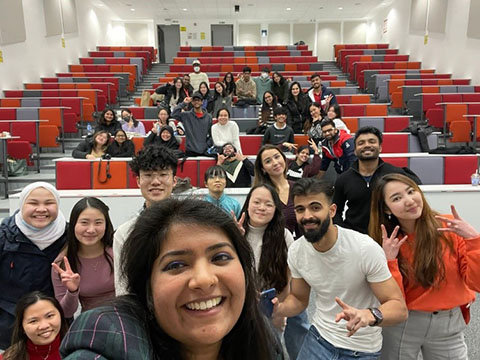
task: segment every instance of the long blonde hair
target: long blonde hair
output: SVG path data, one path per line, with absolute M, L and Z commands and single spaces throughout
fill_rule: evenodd
M 399 267 L 405 283 L 408 278 L 409 274 L 413 273 L 414 280 L 425 288 L 434 286 L 443 280 L 445 276 L 445 266 L 443 262 L 443 253 L 446 248 L 452 253 L 455 252 L 451 240 L 442 233 L 437 230 L 442 224 L 434 217 L 439 214 L 432 210 L 427 202 L 423 193 L 416 183 L 407 176 L 400 174 L 387 174 L 378 180 L 372 193 L 370 218 L 369 227 L 369 235 L 382 246 L 382 238 L 381 223 L 386 227 L 387 234 L 391 234 L 395 227 L 400 225 L 398 219 L 392 214 L 388 217 L 386 213 L 387 209 L 384 197 L 384 190 L 387 183 L 394 181 L 399 181 L 411 187 L 416 191 L 420 193 L 423 204 L 422 213 L 415 223 L 415 241 L 413 245 L 413 260 L 411 265 L 399 253 L 398 257 Z M 399 237 L 405 234 L 400 230 Z

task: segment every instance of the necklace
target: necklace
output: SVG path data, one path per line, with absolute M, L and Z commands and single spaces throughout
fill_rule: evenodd
M 49 358 L 51 350 L 51 343 L 48 348 L 48 351 L 46 356 L 43 356 L 38 350 L 37 346 L 35 346 L 35 350 L 38 356 L 39 355 L 43 360 L 47 360 Z
M 99 261 L 98 261 L 93 265 L 94 264 L 91 265 L 95 273 L 97 270 L 97 268 L 99 264 Z

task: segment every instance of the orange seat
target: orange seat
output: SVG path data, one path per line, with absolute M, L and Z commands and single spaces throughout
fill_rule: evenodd
M 297 147 L 303 146 L 306 145 L 308 146 L 309 144 L 308 145 L 309 136 L 307 135 L 294 135 L 294 143 L 298 145 Z
M 387 106 L 386 104 L 370 104 L 366 105 L 366 116 L 386 116 L 388 115 L 388 111 Z
M 1 99 L 0 102 L 0 106 L 3 107 L 21 107 L 21 100 L 19 99 L 11 99 L 7 98 L 5 99 Z
M 63 126 L 62 121 L 63 112 L 62 109 L 58 108 L 40 108 L 38 109 L 39 119 L 42 120 L 48 120 L 48 125 L 53 125 L 57 127 L 57 128 L 61 128 Z
M 144 138 L 142 137 L 133 137 L 132 140 L 134 144 L 135 150 L 135 154 L 136 154 L 143 148 Z
M 346 125 L 348 129 L 349 129 L 351 133 L 355 133 L 358 129 L 358 118 L 354 117 L 343 117 L 342 120 Z
M 58 147 L 59 145 L 57 141 L 58 136 L 59 137 L 60 133 L 58 127 L 54 125 L 40 125 L 39 128 L 39 146 L 42 147 Z
M 453 104 L 446 104 L 445 107 L 445 121 L 448 123 L 455 121 L 463 120 L 463 115 L 467 115 L 467 105 L 465 104 L 455 104 L 451 103 Z
M 330 87 L 345 87 L 346 85 L 346 81 L 340 81 L 336 80 L 338 81 L 330 81 Z
M 370 96 L 365 94 L 360 94 L 358 95 L 352 95 L 351 99 L 351 103 L 354 104 L 366 104 L 370 103 Z
M 392 109 L 395 108 L 399 109 L 403 107 L 403 92 L 401 91 L 399 92 L 395 92 L 391 94 L 391 107 Z
M 93 184 L 92 189 L 123 189 L 127 188 L 127 161 L 100 161 L 98 162 L 93 162 L 92 165 Z M 109 171 L 110 177 L 107 176 L 107 166 L 109 167 Z
M 467 120 L 456 120 L 451 122 L 449 127 L 451 132 L 452 136 L 449 140 L 452 142 L 463 142 L 467 143 L 471 141 L 471 126 L 469 121 Z

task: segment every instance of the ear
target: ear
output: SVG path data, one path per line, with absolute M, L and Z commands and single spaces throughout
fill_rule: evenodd
M 337 205 L 334 203 L 332 203 L 329 207 L 329 213 L 331 218 L 333 218 L 335 216 L 337 209 Z
M 176 186 L 177 182 L 177 176 L 173 176 L 172 187 L 173 188 Z
M 387 207 L 385 207 L 385 212 L 384 210 L 385 214 L 389 215 L 393 215 L 392 214 L 391 210 Z
M 136 177 L 137 186 L 140 188 L 140 178 L 141 177 L 137 176 Z

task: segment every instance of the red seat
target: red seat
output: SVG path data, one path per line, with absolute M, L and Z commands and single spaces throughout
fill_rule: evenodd
M 471 180 L 470 178 L 477 168 L 477 156 L 446 156 L 444 160 L 444 184 L 469 184 Z
M 58 190 L 81 189 L 92 189 L 91 178 L 91 162 L 83 161 L 71 161 L 73 162 L 65 161 L 60 161 L 56 163 L 56 187 Z M 73 173 L 76 176 L 72 176 Z
M 409 126 L 410 121 L 408 117 L 385 117 L 384 122 L 384 132 L 399 132 L 403 130 Z
M 408 134 L 384 134 L 383 138 L 382 149 L 382 153 L 409 153 L 408 138 Z
M 199 186 L 198 177 L 197 171 L 198 169 L 197 165 L 198 161 L 194 159 L 189 159 L 184 162 L 180 162 L 177 168 L 176 176 L 181 178 L 190 177 L 192 186 Z
M 408 158 L 406 157 L 382 157 L 382 160 L 393 165 L 401 168 L 406 167 L 408 167 Z
M 263 138 L 262 136 L 252 135 L 243 135 L 245 136 L 240 136 L 240 141 L 244 156 L 245 155 L 256 155 L 261 146 L 261 145 Z
M 9 155 L 16 159 L 26 159 L 28 165 L 32 167 L 33 163 L 31 159 L 32 151 L 32 147 L 28 141 L 11 140 L 7 142 L 7 151 L 8 155 Z

